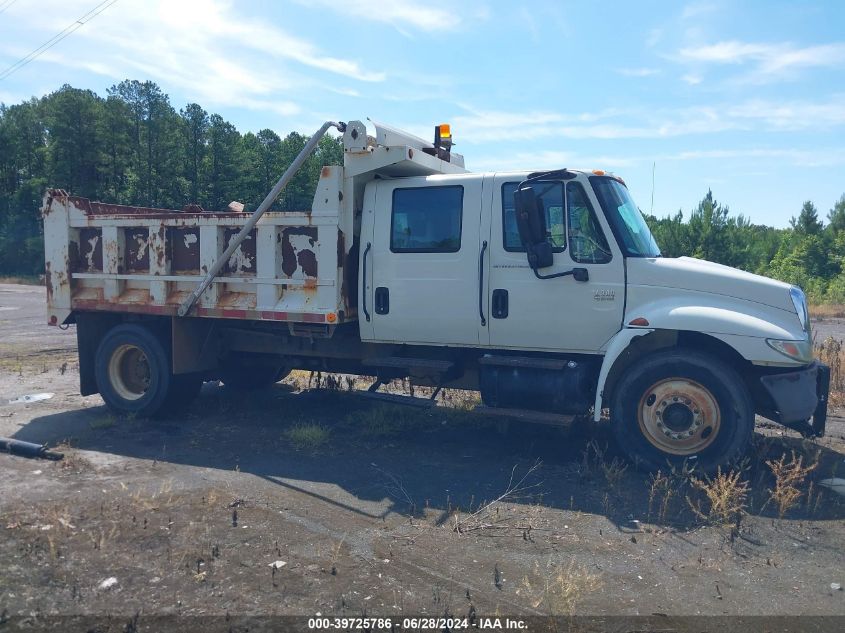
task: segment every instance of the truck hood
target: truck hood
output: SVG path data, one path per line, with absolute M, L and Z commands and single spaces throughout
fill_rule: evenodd
M 791 312 L 795 312 L 789 293 L 791 286 L 785 283 L 716 263 L 690 257 L 668 258 L 627 258 L 627 282 L 633 285 L 671 288 L 710 293 L 758 303 Z

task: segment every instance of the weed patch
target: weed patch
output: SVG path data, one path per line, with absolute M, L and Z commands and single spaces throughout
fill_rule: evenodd
M 774 503 L 778 510 L 778 516 L 782 519 L 788 511 L 794 507 L 802 497 L 802 487 L 808 475 L 817 467 L 817 463 L 804 465 L 804 455 L 797 455 L 793 450 L 790 459 L 784 454 L 779 460 L 770 460 L 766 462 L 775 478 L 775 485 L 770 491 L 770 501 Z
M 738 533 L 741 526 L 741 522 L 746 512 L 747 502 L 750 486 L 748 481 L 743 478 L 741 471 L 731 471 L 724 474 L 719 467 L 715 476 L 702 479 L 693 477 L 690 481 L 693 488 L 703 494 L 704 498 L 687 496 L 688 505 L 695 515 L 709 525 L 722 526 L 732 526 L 735 531 L 731 535 Z
M 319 424 L 313 424 L 300 423 L 288 429 L 284 432 L 284 436 L 293 446 L 296 450 L 307 450 L 314 451 L 324 446 L 329 440 L 330 434 L 330 430 L 324 426 Z

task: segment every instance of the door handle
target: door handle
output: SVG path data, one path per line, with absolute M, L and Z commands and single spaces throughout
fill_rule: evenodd
M 504 289 L 495 289 L 492 294 L 492 317 L 498 319 L 503 319 L 508 317 L 508 290 Z
M 362 269 L 362 306 L 365 316 L 367 322 L 371 321 L 371 317 L 368 311 L 366 302 L 367 298 L 366 288 L 367 282 L 367 256 L 371 248 L 371 243 L 368 242 L 362 258 L 363 262 Z
M 486 320 L 483 307 L 484 289 L 484 258 L 488 243 L 487 241 L 483 241 L 482 247 L 480 252 L 479 261 L 479 310 L 481 325 L 486 327 Z
M 389 289 L 386 287 L 379 287 L 375 289 L 374 302 L 374 309 L 376 314 L 383 315 L 389 313 Z

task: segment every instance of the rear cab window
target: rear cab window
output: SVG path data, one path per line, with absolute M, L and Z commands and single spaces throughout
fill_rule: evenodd
M 390 250 L 395 253 L 451 253 L 460 251 L 463 208 L 463 186 L 458 186 L 400 188 L 394 189 L 391 216 L 391 227 Z

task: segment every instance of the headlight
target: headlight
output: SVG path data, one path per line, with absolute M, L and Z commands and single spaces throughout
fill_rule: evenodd
M 810 341 L 796 341 L 786 340 L 766 339 L 767 344 L 776 351 L 794 360 L 802 362 L 809 363 L 812 359 L 812 347 Z
M 800 321 L 802 328 L 805 332 L 808 331 L 808 312 L 806 298 L 803 292 L 800 288 L 793 286 L 790 290 L 790 296 Z

